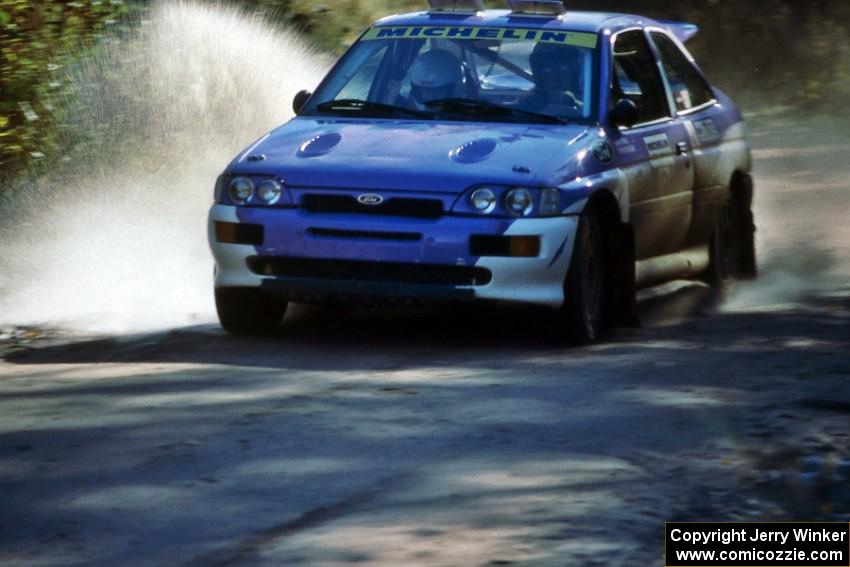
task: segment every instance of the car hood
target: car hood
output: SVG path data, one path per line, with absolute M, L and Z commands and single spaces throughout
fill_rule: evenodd
M 539 125 L 495 123 L 386 120 L 317 119 L 301 117 L 297 118 L 260 139 L 230 164 L 227 174 L 276 175 L 292 186 L 333 187 L 408 190 L 458 193 L 478 183 L 560 185 L 576 173 L 570 165 L 586 143 L 588 127 L 575 125 Z

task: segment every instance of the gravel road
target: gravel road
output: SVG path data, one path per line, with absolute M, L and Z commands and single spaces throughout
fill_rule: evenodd
M 644 296 L 641 306 L 644 328 L 618 331 L 606 344 L 567 350 L 538 339 L 536 316 L 508 312 L 294 309 L 281 333 L 264 340 L 235 339 L 206 324 L 145 335 L 97 336 L 9 326 L 0 336 L 0 564 L 35 566 L 111 565 L 222 566 L 417 565 L 660 566 L 664 520 L 847 519 L 850 515 L 850 379 L 850 287 L 847 283 L 850 195 L 842 129 L 778 117 L 762 120 L 755 128 L 762 279 L 733 289 L 724 308 L 709 310 L 705 288 L 691 285 L 669 286 Z

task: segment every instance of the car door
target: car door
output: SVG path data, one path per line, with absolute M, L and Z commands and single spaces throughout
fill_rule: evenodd
M 718 104 L 708 83 L 697 68 L 684 46 L 663 30 L 655 29 L 650 31 L 651 39 L 659 55 L 665 81 L 672 96 L 677 116 L 688 130 L 693 148 L 692 157 L 694 165 L 693 218 L 686 244 L 701 244 L 709 240 L 715 224 L 716 216 L 727 198 L 727 187 L 730 180 L 720 178 L 721 172 L 728 168 L 723 167 L 722 142 L 720 133 L 722 128 L 723 108 Z
M 630 128 L 620 128 L 614 143 L 629 185 L 630 201 L 630 220 L 635 232 L 636 256 L 638 260 L 675 252 L 683 247 L 691 225 L 694 174 L 690 159 L 691 146 L 689 133 L 683 121 L 674 116 L 665 84 L 655 55 L 643 29 L 634 29 L 618 33 L 612 40 L 613 52 L 612 102 L 628 97 L 638 107 L 638 123 Z

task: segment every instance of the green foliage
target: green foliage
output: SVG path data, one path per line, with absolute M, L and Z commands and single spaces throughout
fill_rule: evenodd
M 63 89 L 60 70 L 70 57 L 92 46 L 99 34 L 110 28 L 119 26 L 129 8 L 120 0 L 51 1 L 25 0 L 0 0 L 0 179 L 31 164 L 35 164 L 56 154 L 58 144 L 51 119 L 53 107 L 52 101 Z
M 367 27 L 376 20 L 387 15 L 421 9 L 427 5 L 427 0 L 232 0 L 239 5 L 253 7 L 259 10 L 270 19 L 293 25 L 313 41 L 321 49 L 339 55 Z

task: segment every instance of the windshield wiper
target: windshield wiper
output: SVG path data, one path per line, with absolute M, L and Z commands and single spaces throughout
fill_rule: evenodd
M 524 110 L 518 108 L 505 106 L 482 100 L 463 98 L 445 98 L 426 102 L 425 106 L 438 108 L 451 113 L 468 114 L 472 115 L 481 114 L 488 116 L 520 116 L 533 119 L 540 122 L 556 124 L 567 124 L 566 120 L 556 116 Z
M 399 115 L 399 114 L 423 118 L 433 119 L 434 117 L 432 113 L 381 103 L 357 99 L 340 99 L 325 102 L 317 105 L 316 109 L 323 112 L 334 111 L 372 112 L 390 115 Z

